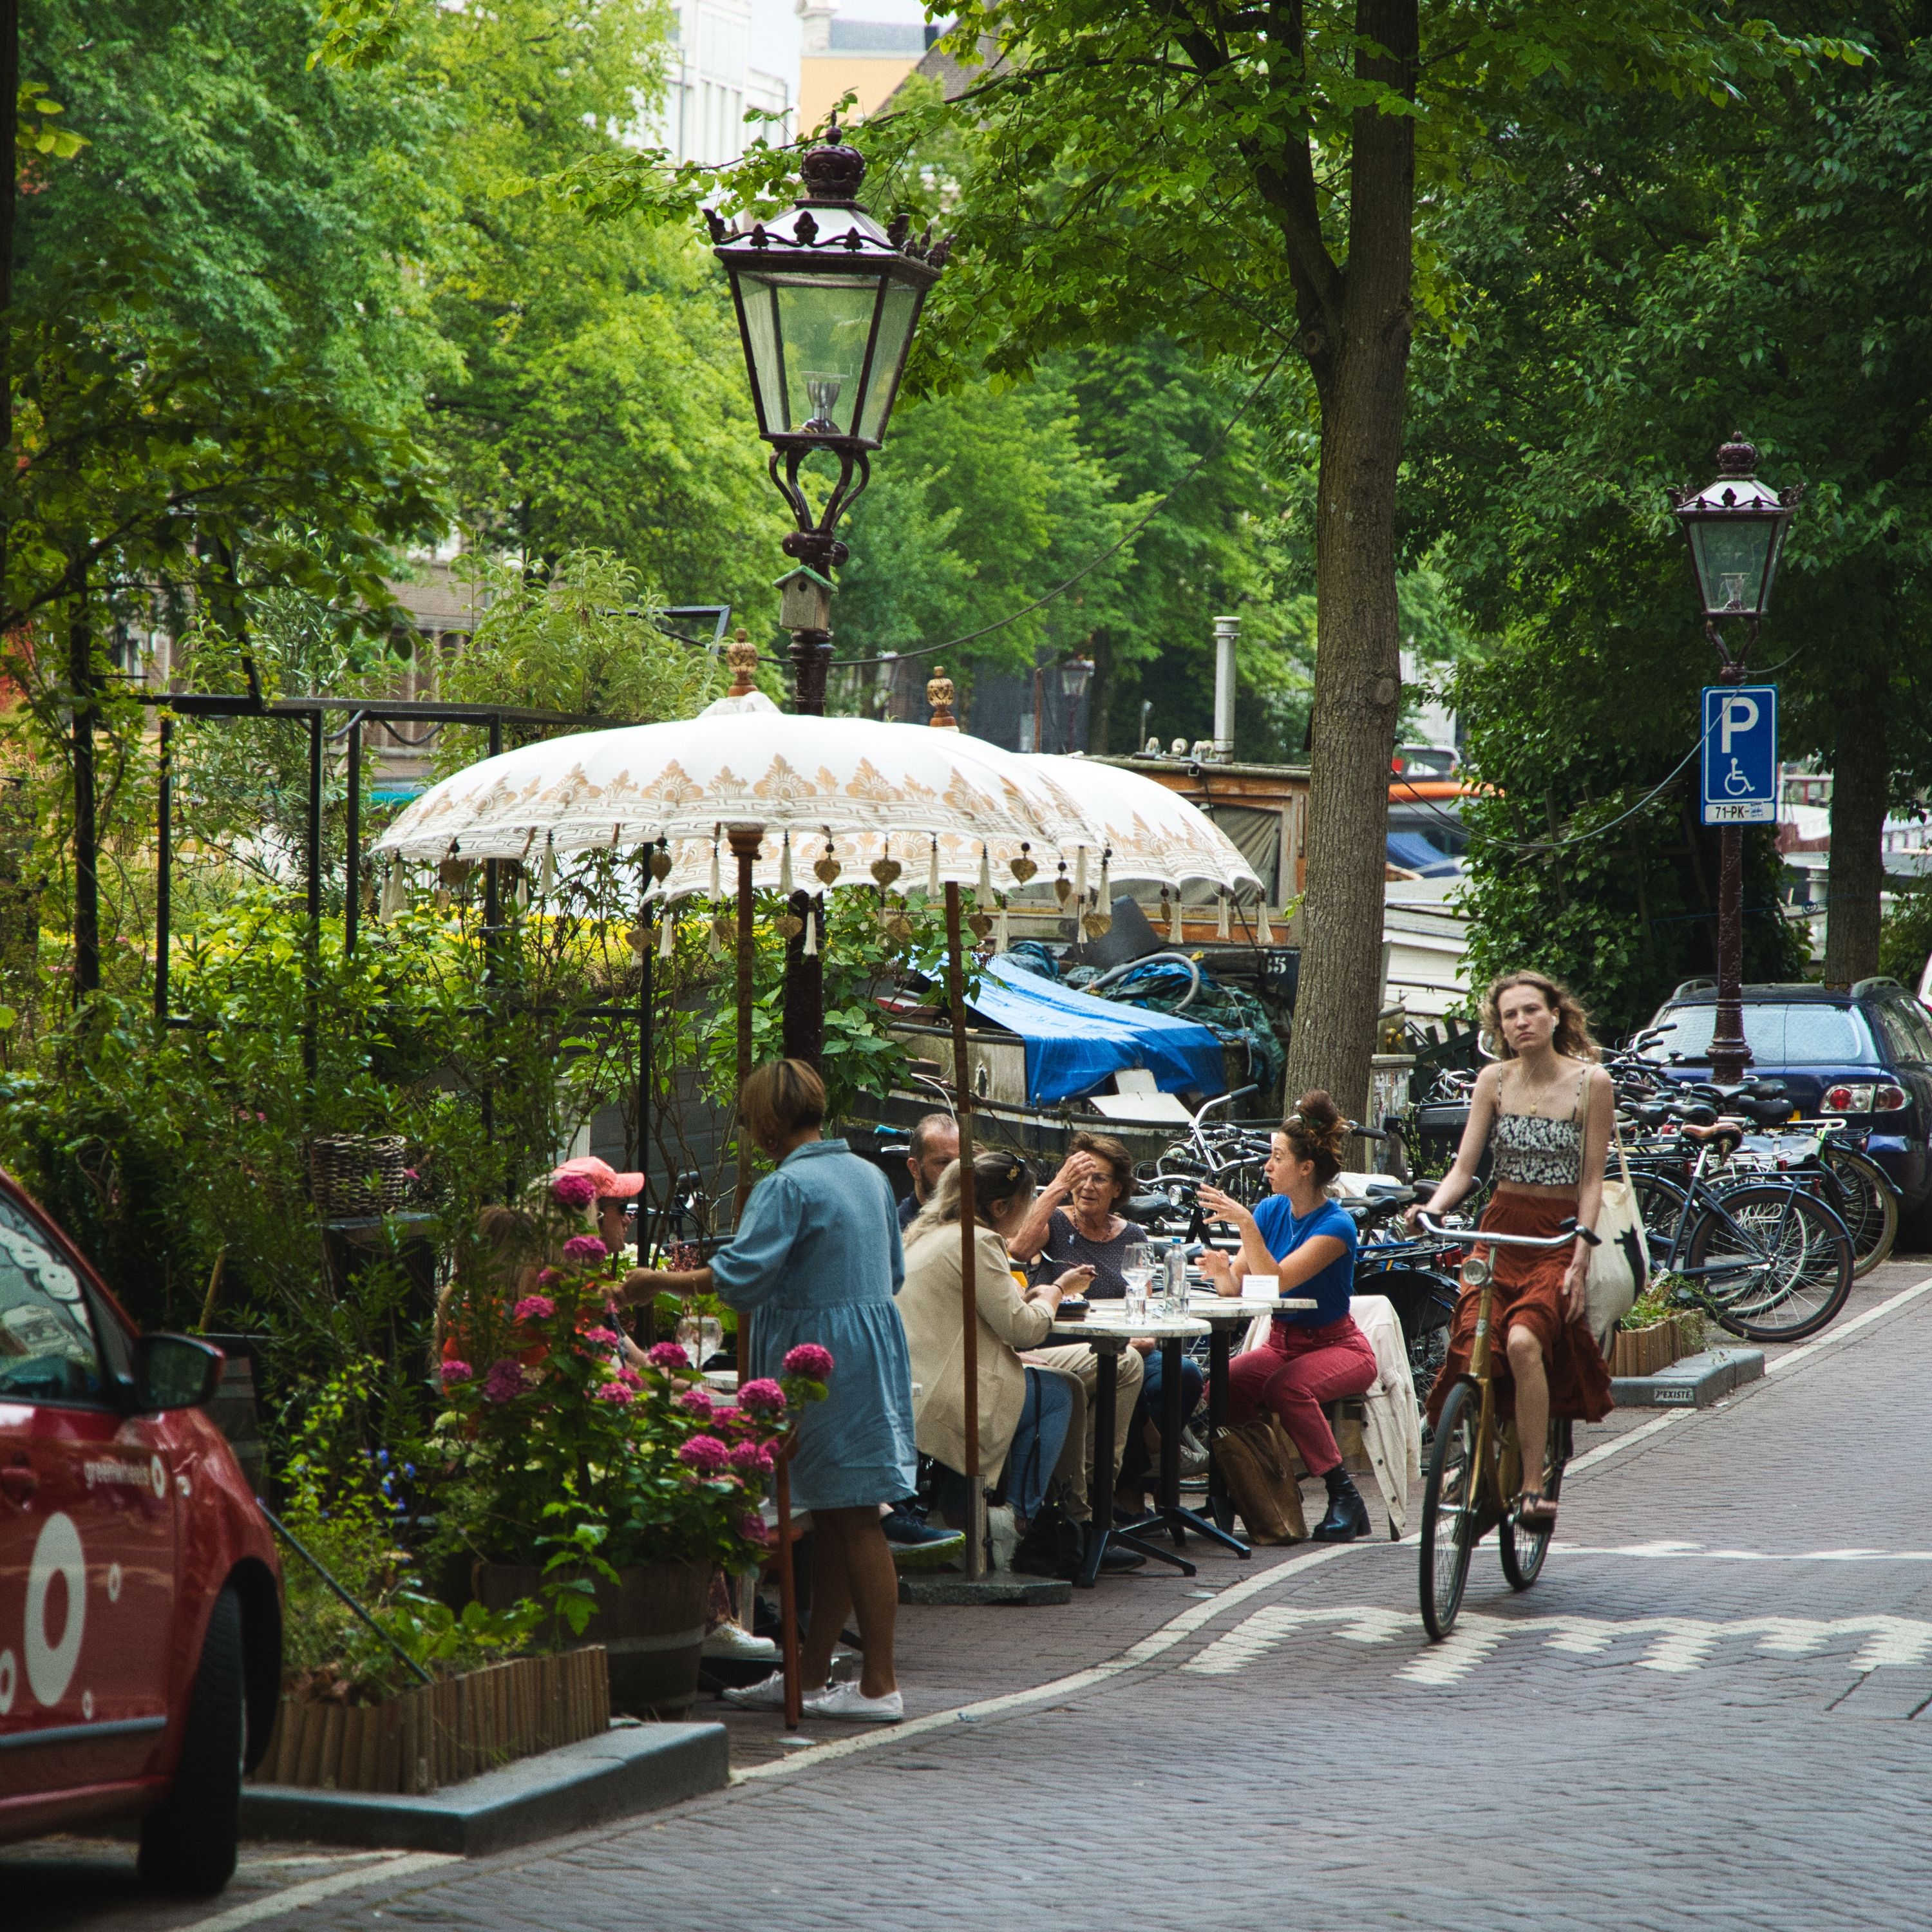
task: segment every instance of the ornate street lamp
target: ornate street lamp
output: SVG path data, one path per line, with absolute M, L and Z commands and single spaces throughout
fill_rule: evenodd
M 1081 705 L 1094 675 L 1094 666 L 1090 659 L 1082 656 L 1064 662 L 1059 667 L 1059 680 L 1064 703 L 1062 752 L 1071 752 Z
M 1741 685 L 1746 676 L 1746 662 L 1768 609 L 1787 529 L 1804 488 L 1801 484 L 1775 493 L 1755 477 L 1757 451 L 1739 432 L 1717 451 L 1718 479 L 1700 492 L 1672 488 L 1667 495 L 1688 541 L 1708 637 L 1720 658 L 1720 682 Z M 1742 826 L 1729 824 L 1720 829 L 1717 1010 L 1710 1052 L 1712 1078 L 1722 1083 L 1740 1080 L 1752 1059 L 1742 1025 L 1741 993 L 1742 941 Z M 1746 624 L 1745 635 L 1736 651 L 1725 641 L 1721 626 L 1738 620 Z
M 904 214 L 882 230 L 856 199 L 866 164 L 836 126 L 801 160 L 805 190 L 791 211 L 738 233 L 707 211 L 715 253 L 730 279 L 760 436 L 772 446 L 769 471 L 796 518 L 782 548 L 799 566 L 782 580 L 782 623 L 792 633 L 798 711 L 822 713 L 830 644 L 830 572 L 848 559 L 848 548 L 832 534 L 838 520 L 868 484 L 870 452 L 880 448 L 923 300 L 946 262 L 950 240 L 910 242 Z M 815 515 L 800 482 L 800 465 L 820 450 L 836 459 L 838 479 Z

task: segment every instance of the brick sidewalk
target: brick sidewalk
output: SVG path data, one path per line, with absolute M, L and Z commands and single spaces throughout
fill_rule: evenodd
M 1198 1580 L 1142 1573 L 1050 1610 L 908 1610 L 902 1616 L 902 1670 L 914 1726 L 784 1752 L 773 1718 L 732 1714 L 736 1788 L 626 1828 L 370 1886 L 258 1922 L 314 1932 L 377 1932 L 393 1917 L 429 1932 L 634 1932 L 634 1928 L 983 1928 L 1004 1919 L 1054 1929 L 1321 1927 L 1824 1928 L 1932 1924 L 1927 1814 L 1932 1702 L 1932 1465 L 1920 1442 L 1932 1347 L 1932 1293 L 1850 1333 L 1858 1317 L 1932 1274 L 1923 1262 L 1879 1270 L 1814 1352 L 1708 1412 L 1643 1412 L 1582 1432 L 1546 1575 L 1532 1593 L 1509 1593 L 1490 1544 L 1476 1552 L 1462 1622 L 1448 1646 L 1429 1646 L 1418 1619 L 1413 1545 L 1257 1552 L 1251 1563 L 1202 1552 Z M 116 1896 L 101 1847 L 58 1882 L 42 1847 L 40 1881 L 23 1885 L 26 1848 L 0 1854 L 11 1926 L 159 1932 L 212 1916 Z M 290 1881 L 261 1868 L 221 1907 Z M 1592 1464 L 1588 1454 L 1640 1428 L 1652 1432 Z

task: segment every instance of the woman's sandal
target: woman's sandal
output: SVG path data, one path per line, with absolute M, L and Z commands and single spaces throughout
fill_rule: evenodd
M 1532 1534 L 1552 1533 L 1557 1521 L 1557 1502 L 1542 1492 L 1525 1489 L 1517 1498 L 1516 1514 L 1519 1526 Z

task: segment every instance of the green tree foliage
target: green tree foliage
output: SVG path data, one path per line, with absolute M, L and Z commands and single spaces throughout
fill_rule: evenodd
M 1472 194 L 1445 210 L 1436 233 L 1463 282 L 1458 338 L 1427 345 L 1411 445 L 1422 527 L 1441 534 L 1454 586 L 1479 622 L 1511 636 L 1506 657 L 1462 686 L 1492 778 L 1527 801 L 1533 835 L 1600 818 L 1603 802 L 1648 790 L 1670 771 L 1696 736 L 1696 693 L 1718 663 L 1701 636 L 1680 538 L 1669 524 L 1664 484 L 1707 479 L 1712 445 L 1734 427 L 1748 431 L 1773 483 L 1806 484 L 1755 669 L 1777 676 L 1786 756 L 1815 753 L 1835 770 L 1829 977 L 1845 981 L 1878 968 L 1879 831 L 1886 809 L 1928 778 L 1926 428 L 1932 398 L 1926 251 L 1906 209 L 1920 196 L 1932 68 L 1892 9 L 1863 16 L 1876 52 L 1861 65 L 1835 64 L 1755 93 L 1749 118 L 1586 96 L 1567 126 L 1508 130 L 1495 141 L 1498 164 Z M 1508 886 L 1478 850 L 1486 908 L 1520 894 L 1510 929 L 1534 932 L 1556 914 L 1555 865 L 1516 868 Z M 1595 918 L 1632 938 L 1664 914 L 1640 908 L 1637 868 L 1628 862 L 1606 873 Z M 1665 949 L 1643 980 L 1646 998 L 1675 970 Z M 1659 810 L 1673 816 L 1691 774 Z

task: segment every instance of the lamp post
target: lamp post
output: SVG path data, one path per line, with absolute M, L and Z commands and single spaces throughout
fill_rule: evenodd
M 848 547 L 832 534 L 838 520 L 868 484 L 870 453 L 880 448 L 923 300 L 947 260 L 950 239 L 910 241 L 904 214 L 882 230 L 856 198 L 866 168 L 862 154 L 843 142 L 834 123 L 826 141 L 802 156 L 803 194 L 790 212 L 738 233 L 707 210 L 715 254 L 729 278 L 760 436 L 772 446 L 769 472 L 796 519 L 782 547 L 797 566 L 782 579 L 782 626 L 791 632 L 797 711 L 822 714 L 830 647 L 831 572 L 848 557 Z M 819 451 L 836 460 L 838 478 L 815 514 L 800 480 L 801 464 Z
M 1059 679 L 1064 703 L 1061 751 L 1066 753 L 1074 750 L 1075 728 L 1081 705 L 1093 676 L 1095 668 L 1091 660 L 1083 655 L 1064 662 L 1059 666 Z
M 1687 536 L 1708 639 L 1720 656 L 1720 682 L 1733 686 L 1744 682 L 1747 661 L 1768 609 L 1786 531 L 1804 486 L 1775 493 L 1755 478 L 1757 451 L 1739 432 L 1718 450 L 1718 479 L 1699 493 L 1674 488 L 1668 491 L 1673 512 Z M 1718 942 L 1718 1005 L 1709 1056 L 1714 1081 L 1731 1083 L 1741 1079 L 1752 1058 L 1743 1032 L 1741 997 L 1742 938 L 1742 828 L 1735 824 L 1721 828 Z M 1735 651 L 1726 644 L 1721 626 L 1727 621 L 1744 624 L 1742 642 Z

